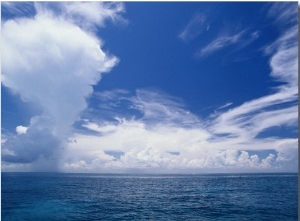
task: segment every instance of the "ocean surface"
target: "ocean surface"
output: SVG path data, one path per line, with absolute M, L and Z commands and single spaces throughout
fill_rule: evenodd
M 1 210 L 2 221 L 26 220 L 34 221 L 63 220 L 153 220 L 178 220 L 182 221 L 189 220 L 239 220 L 262 220 L 279 221 L 298 220 L 298 174 L 216 174 L 194 175 L 126 175 L 102 174 L 78 174 L 56 173 L 2 173 L 1 178 Z

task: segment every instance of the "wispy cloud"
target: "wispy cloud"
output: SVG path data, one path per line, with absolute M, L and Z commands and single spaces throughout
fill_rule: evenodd
M 298 35 L 298 26 L 293 26 L 281 37 L 273 44 L 269 46 L 264 50 L 269 53 L 275 50 L 275 55 L 271 58 L 270 65 L 272 69 L 271 77 L 272 76 L 279 81 L 286 82 L 290 86 L 296 85 L 298 80 L 298 75 L 295 75 L 298 69 L 298 63 L 296 59 L 298 55 L 298 41 L 297 43 Z
M 233 44 L 234 44 L 238 43 L 244 33 L 244 31 L 242 31 L 237 34 L 233 35 L 226 35 L 219 37 L 215 39 L 206 46 L 203 48 L 198 52 L 197 52 L 196 56 L 202 57 L 213 53 L 224 48 Z
M 203 32 L 209 29 L 209 25 L 205 23 L 207 18 L 206 18 L 205 14 L 201 13 L 197 13 L 189 22 L 183 30 L 179 35 L 179 38 L 184 41 L 188 41 L 192 40 L 198 36 Z
M 219 18 L 223 21 L 216 21 L 215 16 L 213 19 L 212 14 L 216 13 L 215 8 L 211 8 L 209 12 L 208 11 L 200 13 L 195 14 L 185 27 L 181 33 L 180 31 L 179 38 L 184 41 L 187 42 L 197 39 L 198 46 L 194 55 L 197 58 L 202 58 L 213 54 L 229 46 L 236 45 L 231 51 L 231 53 L 235 53 L 246 47 L 259 38 L 260 34 L 259 30 L 253 30 L 251 26 L 248 26 L 245 28 L 242 27 L 240 22 L 233 21 L 228 18 Z M 234 59 L 236 61 L 242 59 L 239 57 Z M 217 27 L 220 32 L 216 33 L 216 27 Z M 217 18 L 221 15 L 218 13 Z M 205 34 L 209 32 L 209 35 Z
M 234 103 L 230 102 L 228 103 L 226 103 L 226 104 L 222 106 L 217 108 L 217 110 L 223 109 L 227 107 L 232 105 Z
M 191 114 L 188 110 L 185 109 L 183 103 L 179 99 L 165 94 L 161 92 L 156 91 L 142 90 L 137 90 L 137 94 L 136 99 L 132 99 L 136 106 L 143 114 L 143 119 L 149 121 L 150 124 L 154 119 L 157 123 L 157 119 L 161 124 L 167 124 L 176 123 L 187 126 L 199 123 L 199 119 L 195 116 Z
M 292 24 L 298 21 L 296 16 L 293 16 L 298 13 L 298 3 L 296 2 L 274 2 L 270 7 L 267 13 L 267 15 L 271 18 L 272 18 L 275 23 L 283 23 L 288 24 L 286 23 Z
M 36 14 L 35 13 L 35 9 L 33 4 L 31 3 L 33 2 L 20 2 L 6 1 L 2 1 L 1 4 L 1 11 L 2 13 L 6 13 L 13 17 L 28 17 L 28 15 Z

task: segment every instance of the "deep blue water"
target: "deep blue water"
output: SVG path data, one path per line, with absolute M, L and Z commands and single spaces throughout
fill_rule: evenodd
M 89 220 L 204 220 L 262 220 L 279 221 L 298 220 L 298 174 L 241 174 L 197 175 L 123 175 L 101 174 L 76 174 L 54 173 L 2 173 L 1 180 L 2 187 L 1 191 L 2 221 L 25 220 Z

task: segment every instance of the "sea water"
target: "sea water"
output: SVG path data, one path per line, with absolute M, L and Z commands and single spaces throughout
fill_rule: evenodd
M 298 220 L 298 174 L 217 174 L 195 175 L 139 175 L 85 174 L 49 173 L 2 173 L 1 205 L 2 209 L 1 214 L 2 221 L 25 220 L 33 221 L 38 220 L 44 221 L 53 220 L 131 220 L 204 220 L 262 220 L 279 221 Z

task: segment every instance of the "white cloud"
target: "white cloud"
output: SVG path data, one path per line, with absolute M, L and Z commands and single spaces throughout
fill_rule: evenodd
M 206 46 L 199 51 L 201 52 L 197 52 L 197 56 L 201 57 L 204 56 L 214 53 L 214 52 L 219 50 L 230 45 L 238 43 L 240 39 L 244 33 L 244 31 L 242 31 L 237 34 L 229 36 L 230 35 L 225 35 L 217 38 L 215 39 Z
M 107 55 L 101 49 L 101 44 L 99 40 L 89 35 L 76 26 L 70 23 L 46 16 L 39 15 L 34 19 L 24 19 L 17 21 L 8 21 L 3 24 L 2 29 L 2 53 L 6 55 L 2 59 L 2 83 L 15 92 L 20 94 L 22 99 L 35 102 L 41 106 L 54 120 L 61 133 L 71 126 L 76 119 L 80 111 L 86 108 L 85 98 L 91 94 L 93 90 L 91 85 L 97 84 L 101 77 L 101 73 L 108 72 L 118 61 L 115 57 Z
M 195 38 L 200 35 L 203 31 L 208 31 L 210 26 L 205 24 L 206 18 L 206 16 L 202 13 L 197 13 L 189 22 L 183 30 L 179 35 L 179 38 L 184 41 L 189 41 Z
M 271 128 L 280 126 L 288 129 L 297 130 L 298 114 L 298 90 L 297 79 L 298 69 L 296 65 L 298 57 L 296 51 L 297 43 L 295 43 L 295 27 L 286 31 L 272 46 L 273 55 L 270 60 L 271 76 L 282 83 L 273 93 L 247 102 L 224 112 L 217 113 L 213 118 L 201 119 L 186 109 L 182 101 L 155 90 L 137 90 L 135 96 L 120 91 L 121 99 L 127 99 L 142 115 L 139 119 L 132 118 L 128 120 L 115 113 L 119 120 L 112 122 L 108 121 L 100 123 L 85 122 L 87 128 L 99 132 L 98 136 L 92 135 L 74 134 L 77 143 L 70 143 L 65 151 L 77 155 L 78 161 L 70 159 L 70 163 L 79 169 L 82 162 L 92 170 L 101 171 L 110 169 L 120 171 L 138 169 L 146 171 L 180 171 L 184 170 L 191 171 L 210 171 L 218 169 L 224 171 L 234 170 L 239 171 L 297 171 L 298 159 L 297 155 L 298 149 L 298 138 L 270 136 L 260 138 L 259 135 Z M 110 150 L 124 153 L 119 160 L 106 158 L 102 160 L 104 156 L 109 157 L 105 152 Z M 118 97 L 118 91 L 110 93 L 106 92 L 103 96 L 108 102 Z M 61 165 L 67 172 L 70 168 L 68 165 Z M 219 108 L 221 109 L 233 104 L 229 103 Z M 267 155 L 261 155 L 260 151 L 266 151 Z M 178 154 L 169 154 L 174 151 Z
M 42 15 L 47 14 L 55 15 L 57 14 L 65 20 L 69 22 L 73 23 L 77 25 L 83 29 L 90 30 L 95 30 L 95 26 L 100 27 L 104 27 L 107 21 L 111 21 L 116 24 L 127 24 L 128 22 L 122 15 L 125 11 L 124 3 L 120 2 L 54 2 L 36 2 L 35 7 L 37 12 Z
M 293 23 L 297 22 L 297 16 L 294 15 L 297 14 L 298 14 L 298 6 L 297 2 L 272 2 L 272 4 L 267 13 L 268 17 L 272 18 L 275 23 L 287 24 L 288 23 Z
M 33 18 L 20 17 L 2 22 L 1 39 L 2 67 L 2 84 L 19 95 L 25 102 L 30 101 L 42 110 L 41 115 L 33 117 L 25 134 L 24 128 L 18 127 L 17 131 L 19 135 L 8 138 L 2 147 L 13 151 L 14 155 L 2 155 L 2 160 L 9 162 L 34 162 L 46 154 L 53 155 L 63 144 L 65 139 L 69 136 L 72 129 L 72 124 L 78 119 L 80 112 L 87 108 L 86 98 L 92 94 L 93 90 L 92 86 L 98 83 L 103 73 L 108 72 L 118 63 L 118 59 L 102 50 L 102 41 L 89 31 L 84 30 L 74 22 L 68 19 L 66 14 L 58 15 L 51 11 L 51 7 L 47 8 L 47 3 L 35 3 L 37 13 Z M 118 3 L 108 5 L 104 3 L 59 3 L 58 6 L 72 8 L 73 4 L 81 6 L 76 10 L 72 9 L 70 17 L 76 14 L 80 15 L 81 22 L 91 22 L 95 24 L 103 25 L 105 20 L 119 18 L 122 11 Z M 87 15 L 87 11 L 93 8 L 105 11 L 105 16 L 94 18 Z M 37 134 L 44 138 L 45 145 L 36 143 Z
M 271 76 L 283 83 L 273 94 L 264 96 L 235 107 L 230 103 L 219 108 L 224 111 L 208 119 L 201 119 L 189 111 L 181 100 L 156 90 L 138 89 L 134 95 L 125 90 L 116 90 L 97 93 L 96 97 L 110 108 L 110 118 L 115 120 L 99 119 L 83 120 L 82 126 L 83 130 L 71 135 L 72 124 L 78 119 L 80 114 L 87 106 L 85 99 L 93 93 L 92 85 L 99 81 L 103 72 L 108 72 L 117 62 L 117 58 L 106 53 L 101 49 L 101 41 L 88 31 L 79 28 L 84 23 L 81 19 L 87 16 L 86 21 L 92 25 L 103 25 L 101 18 L 96 15 L 87 15 L 94 3 L 86 5 L 80 2 L 77 9 L 68 3 L 64 6 L 69 8 L 69 17 L 65 15 L 59 18 L 53 13 L 45 13 L 46 7 L 40 8 L 37 16 L 31 19 L 22 18 L 6 21 L 2 24 L 2 62 L 2 83 L 17 93 L 24 99 L 39 105 L 43 111 L 41 115 L 32 118 L 28 128 L 23 126 L 16 128 L 19 134 L 4 138 L 2 149 L 2 159 L 5 170 L 18 170 L 25 164 L 24 170 L 35 168 L 44 169 L 48 168 L 71 172 L 132 171 L 136 169 L 165 172 L 172 171 L 206 171 L 217 170 L 256 171 L 297 170 L 298 138 L 271 137 L 259 138 L 259 134 L 275 126 L 297 128 L 298 115 L 297 60 L 295 37 L 295 28 L 291 28 L 268 49 L 272 56 L 270 60 Z M 224 36 L 216 39 L 203 49 L 205 53 L 211 53 L 239 41 L 243 32 L 232 36 Z M 127 108 L 139 112 L 139 117 L 124 117 L 120 111 L 114 111 L 120 101 L 128 102 Z M 194 35 L 182 34 L 183 38 L 187 39 L 198 34 L 197 30 Z M 111 153 L 122 153 L 117 159 Z M 199 18 L 194 21 L 191 26 L 200 23 Z M 267 152 L 266 156 L 260 154 L 261 149 Z M 233 106 L 231 110 L 223 110 L 229 105 Z M 109 13 L 103 19 L 111 17 Z
M 292 122 L 296 122 L 298 115 L 297 116 L 298 110 L 297 106 L 295 106 L 279 109 L 281 110 L 265 110 L 268 108 L 276 108 L 276 105 L 291 101 L 297 99 L 297 96 L 294 94 L 286 94 L 290 97 L 284 97 L 283 93 L 279 93 L 264 97 L 245 103 L 242 105 L 232 109 L 218 116 L 213 122 L 210 128 L 215 134 L 229 133 L 233 135 L 246 136 L 251 136 L 255 137 L 259 133 L 265 129 L 273 126 L 288 125 Z M 286 99 L 279 99 L 281 97 Z
M 25 134 L 28 128 L 29 127 L 27 127 L 20 125 L 16 127 L 16 130 L 17 134 Z
M 78 143 L 71 143 L 66 150 L 65 159 L 61 162 L 69 162 L 62 165 L 62 169 L 66 171 L 71 171 L 68 165 L 72 164 L 77 169 L 83 169 L 87 166 L 93 171 L 106 171 L 140 169 L 146 171 L 152 171 L 157 168 L 163 171 L 178 169 L 178 171 L 186 169 L 206 169 L 207 171 L 218 168 L 227 170 L 230 169 L 243 169 L 257 171 L 268 168 L 272 170 L 280 168 L 278 164 L 277 168 L 273 165 L 274 159 L 272 162 L 265 158 L 260 157 L 256 154 L 250 155 L 249 151 L 232 149 L 236 146 L 228 145 L 223 142 L 209 143 L 205 133 L 200 129 L 195 128 L 189 129 L 177 127 L 172 128 L 159 126 L 154 130 L 148 129 L 143 123 L 129 122 L 124 126 L 118 125 L 115 131 L 101 136 L 84 135 L 80 134 L 74 135 Z M 125 153 L 117 160 L 109 156 L 105 151 L 119 151 Z M 257 144 L 253 143 L 250 145 L 255 145 L 255 149 L 260 149 L 259 142 Z M 241 149 L 250 147 L 245 145 L 238 147 Z M 169 151 L 179 153 L 175 155 L 169 154 Z M 85 161 L 84 168 L 80 168 L 81 163 Z M 274 145 L 275 142 L 268 143 Z
M 273 44 L 269 48 L 273 48 L 276 50 L 275 55 L 271 58 L 270 65 L 272 69 L 271 75 L 279 81 L 285 82 L 292 86 L 297 86 L 298 79 L 298 75 L 296 74 L 298 70 L 298 32 L 298 26 L 296 25 L 291 28 L 280 38 Z
M 124 95 L 128 95 L 130 92 L 126 90 L 122 89 L 114 89 L 116 90 L 108 91 L 103 91 L 100 93 L 101 92 L 96 92 L 94 93 L 96 97 L 102 101 L 106 101 L 119 99 L 123 99 L 124 97 Z
M 270 60 L 271 73 L 270 75 L 276 80 L 282 83 L 281 85 L 276 88 L 276 93 L 253 100 L 245 103 L 221 115 L 215 120 L 215 124 L 211 128 L 214 133 L 228 133 L 245 136 L 255 136 L 264 130 L 275 126 L 288 125 L 296 125 L 298 117 L 298 105 L 295 103 L 298 99 L 298 45 L 297 41 L 298 29 L 297 25 L 289 29 L 270 46 L 265 49 L 270 53 L 274 53 Z
M 226 103 L 226 104 L 222 106 L 217 108 L 217 110 L 223 109 L 227 107 L 232 105 L 234 103 L 230 102 L 228 103 Z
M 131 99 L 135 107 L 140 110 L 143 114 L 143 118 L 145 121 L 149 121 L 149 125 L 153 119 L 156 123 L 158 121 L 162 124 L 179 124 L 187 126 L 192 125 L 196 125 L 200 122 L 199 118 L 192 114 L 187 110 L 185 109 L 183 104 L 180 100 L 176 98 L 154 90 L 143 90 L 139 89 L 136 93 L 136 98 Z
M 180 101 L 157 91 L 138 90 L 135 97 L 129 96 L 128 100 L 138 107 L 142 114 L 142 118 L 122 119 L 120 115 L 117 121 L 106 121 L 99 123 L 85 121 L 83 126 L 99 134 L 75 134 L 73 138 L 78 142 L 69 144 L 65 151 L 70 160 L 61 167 L 66 171 L 80 169 L 82 163 L 82 172 L 87 168 L 94 171 L 132 171 L 137 168 L 142 171 L 195 170 L 205 169 L 209 172 L 213 169 L 257 171 L 266 170 L 272 171 L 286 168 L 280 162 L 292 163 L 294 171 L 296 165 L 294 161 L 296 156 L 291 154 L 297 151 L 297 138 L 256 138 L 251 133 L 257 134 L 278 123 L 284 125 L 295 124 L 298 118 L 294 116 L 295 107 L 260 112 L 266 106 L 248 105 L 253 108 L 238 107 L 232 111 L 241 114 L 229 116 L 231 111 L 222 113 L 213 121 L 204 121 L 193 115 L 187 115 L 187 111 Z M 124 153 L 119 159 L 111 158 L 102 161 L 108 151 L 115 151 Z M 223 136 L 219 135 L 217 129 L 227 126 L 231 134 Z M 252 115 L 244 124 L 235 119 L 248 114 Z M 260 150 L 276 151 L 277 155 L 271 153 L 265 157 L 259 155 Z M 226 122 L 218 121 L 222 118 L 226 119 Z M 287 110 L 293 115 L 290 119 Z M 249 150 L 258 152 L 252 155 Z M 249 123 L 253 124 L 250 128 L 246 127 Z M 194 120 L 195 124 L 186 123 Z M 236 128 L 234 137 L 232 130 Z M 115 95 L 110 97 L 115 100 Z M 74 166 L 72 170 L 69 165 Z M 255 99 L 252 103 L 256 103 Z
M 123 17 L 121 14 L 125 12 L 125 8 L 122 2 L 112 2 L 108 3 L 98 2 L 68 2 L 64 4 L 65 8 L 65 12 L 68 16 L 72 16 L 73 19 L 77 20 L 79 19 L 85 23 L 88 22 L 99 25 L 100 26 L 104 26 L 104 21 L 108 19 L 109 19 L 115 23 L 122 22 L 122 23 L 127 22 Z

